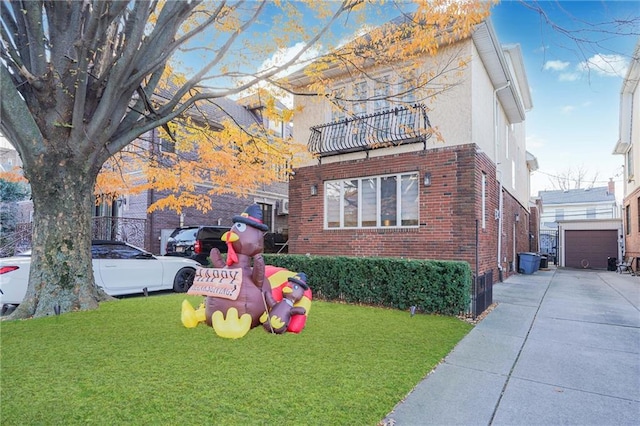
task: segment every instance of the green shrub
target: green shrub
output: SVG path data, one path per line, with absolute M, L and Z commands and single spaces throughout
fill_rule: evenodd
M 395 258 L 363 258 L 334 256 L 276 255 L 264 254 L 266 264 L 286 268 L 293 271 L 306 273 L 315 298 L 358 304 L 376 305 L 404 310 L 413 305 L 421 312 L 456 315 L 467 310 L 469 305 L 472 273 L 468 263 L 456 261 L 418 260 L 410 260 Z

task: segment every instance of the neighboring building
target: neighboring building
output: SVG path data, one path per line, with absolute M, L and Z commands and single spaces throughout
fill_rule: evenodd
M 619 209 L 615 197 L 615 186 L 613 180 L 609 180 L 608 186 L 583 189 L 540 191 L 539 196 L 542 206 L 540 233 L 540 252 L 549 254 L 556 263 L 561 266 L 584 268 L 606 269 L 608 257 L 618 257 L 620 249 L 619 238 L 618 234 L 620 229 Z
M 640 39 L 635 48 L 627 74 L 623 82 L 620 95 L 619 138 L 614 149 L 614 154 L 624 155 L 623 213 L 625 248 L 624 257 L 640 257 L 640 92 L 639 88 L 640 74 Z
M 20 167 L 22 163 L 20 157 L 15 149 L 4 136 L 1 132 L 0 135 L 0 172 L 8 172 L 12 171 L 15 167 Z
M 557 222 L 565 220 L 604 219 L 610 219 L 619 218 L 618 208 L 615 197 L 615 185 L 613 180 L 609 180 L 608 186 L 583 189 L 540 191 L 539 196 L 543 205 L 544 211 L 541 215 L 541 230 L 553 230 L 557 229 Z
M 352 74 L 334 77 L 333 92 L 358 101 L 354 107 L 355 116 L 346 116 L 324 99 L 296 96 L 293 103 L 304 111 L 294 116 L 295 141 L 307 144 L 318 160 L 297 169 L 289 184 L 290 210 L 289 253 L 326 255 L 379 256 L 467 261 L 477 275 L 492 272 L 494 280 L 516 272 L 517 253 L 530 250 L 530 235 L 538 235 L 529 218 L 529 176 L 538 164 L 525 147 L 525 113 L 533 106 L 519 45 L 501 46 L 489 20 L 479 25 L 471 37 L 442 48 L 436 57 L 426 57 L 418 64 L 421 72 L 428 72 L 440 58 L 456 56 L 469 60 L 455 85 L 425 105 L 406 106 L 424 95 L 419 88 L 412 92 L 393 82 L 398 73 L 389 66 L 365 69 L 370 79 Z M 303 89 L 311 82 L 303 71 L 288 78 L 293 87 Z M 436 125 L 444 141 L 438 141 L 423 129 Z M 391 100 L 380 99 L 382 93 L 404 101 L 396 104 Z M 336 69 L 328 69 L 327 73 L 337 74 Z
M 97 204 L 94 209 L 94 217 L 93 238 L 124 240 L 157 254 L 164 254 L 167 239 L 174 229 L 181 226 L 198 225 L 214 225 L 233 226 L 232 217 L 244 211 L 249 204 L 258 203 L 262 208 L 264 221 L 269 227 L 269 234 L 265 240 L 269 244 L 268 251 L 286 250 L 286 243 L 288 239 L 288 176 L 282 176 L 282 180 L 268 185 L 263 185 L 248 197 L 243 198 L 232 195 L 216 195 L 212 199 L 213 210 L 205 213 L 191 207 L 183 209 L 181 214 L 168 210 L 157 210 L 152 213 L 146 212 L 149 206 L 170 193 L 152 189 L 136 195 L 120 194 L 118 200 Z M 225 118 L 231 118 L 237 125 L 247 128 L 256 124 L 261 125 L 275 136 L 291 138 L 292 129 L 290 123 L 281 123 L 263 116 L 261 112 L 264 106 L 253 98 L 237 101 L 224 98 L 219 98 L 200 108 L 207 116 L 213 126 L 221 128 Z M 161 138 L 159 130 L 155 129 L 141 136 L 135 144 L 158 153 L 175 151 L 175 143 Z M 33 207 L 31 201 L 21 203 L 19 222 L 31 222 Z M 204 183 L 197 186 L 197 191 L 205 192 L 215 183 Z M 0 151 L 8 159 L 10 155 Z M 13 153 L 17 156 L 16 151 L 10 146 Z M 276 104 L 283 109 L 284 105 Z
M 167 238 L 176 227 L 192 225 L 212 225 L 233 226 L 232 217 L 244 211 L 248 204 L 257 203 L 262 207 L 264 221 L 269 227 L 269 232 L 275 234 L 266 241 L 276 241 L 278 247 L 269 247 L 269 250 L 279 249 L 288 240 L 288 189 L 287 176 L 283 176 L 283 180 L 267 185 L 263 185 L 247 198 L 242 198 L 230 194 L 213 196 L 212 205 L 214 210 L 204 213 L 192 207 L 183 209 L 181 215 L 168 209 L 147 213 L 147 208 L 156 201 L 167 196 L 168 192 L 150 190 L 138 195 L 122 198 L 128 200 L 108 207 L 108 211 L 103 214 L 132 219 L 145 219 L 144 247 L 152 252 L 164 254 Z M 225 98 L 218 98 L 199 108 L 211 123 L 222 123 L 226 118 L 230 118 L 238 125 L 244 128 L 257 124 L 261 125 L 277 137 L 291 137 L 291 126 L 284 123 L 278 123 L 263 116 L 261 112 L 264 106 L 251 97 L 236 101 Z M 141 140 L 148 141 L 149 149 L 159 149 L 163 151 L 174 149 L 174 144 L 161 138 L 158 130 L 154 129 L 146 135 L 141 136 Z M 204 183 L 197 186 L 197 191 L 206 192 L 214 183 Z

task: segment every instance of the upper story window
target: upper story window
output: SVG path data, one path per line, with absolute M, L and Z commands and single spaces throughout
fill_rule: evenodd
M 353 100 L 354 98 L 353 111 L 354 115 L 361 115 L 367 113 L 367 105 L 366 100 L 369 99 L 368 92 L 368 86 L 367 81 L 363 81 L 356 83 L 353 87 Z
M 325 228 L 360 228 L 383 227 L 409 227 L 418 226 L 419 212 L 419 176 L 417 172 L 390 175 L 376 176 L 352 179 L 325 181 Z
M 340 87 L 334 88 L 333 93 L 334 99 L 331 114 L 331 121 L 337 121 L 346 118 L 345 109 L 353 115 L 360 115 L 371 114 L 391 109 L 395 105 L 413 105 L 416 101 L 415 75 L 411 73 L 407 76 L 401 76 L 383 75 L 374 77 L 370 80 L 362 80 Z
M 390 104 L 389 99 L 390 93 L 389 76 L 385 76 L 374 82 L 374 112 L 378 112 L 390 109 Z
M 399 75 L 396 85 L 396 98 L 403 103 L 406 104 L 412 105 L 416 103 L 416 88 L 417 84 L 414 72 L 411 72 L 406 75 Z
M 509 159 L 509 149 L 510 135 L 510 131 L 511 129 L 509 124 L 508 124 L 506 125 L 505 126 L 505 158 Z
M 345 100 L 346 92 L 345 87 L 341 87 L 333 90 L 334 105 L 332 105 L 331 116 L 331 121 L 338 121 L 342 120 L 346 118 L 346 112 L 345 114 L 346 104 Z
M 633 155 L 633 148 L 631 147 L 626 154 L 626 160 L 625 171 L 627 175 L 627 180 L 630 181 L 634 178 L 634 174 Z

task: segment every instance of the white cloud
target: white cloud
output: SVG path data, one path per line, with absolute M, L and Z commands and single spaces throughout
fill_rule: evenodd
M 286 48 L 281 48 L 270 57 L 262 62 L 258 67 L 256 75 L 260 74 L 281 66 L 289 61 L 305 47 L 306 43 L 299 42 L 294 45 Z M 314 46 L 303 53 L 299 59 L 294 64 L 279 72 L 273 78 L 278 79 L 283 78 L 301 69 L 312 61 L 317 58 L 321 50 L 321 46 Z M 268 82 L 262 81 L 252 87 L 244 93 L 240 93 L 239 96 L 249 94 L 260 88 L 265 88 L 274 93 L 279 92 L 276 88 Z M 293 98 L 290 94 L 278 93 L 277 96 L 288 108 L 293 108 Z M 238 80 L 239 85 L 250 81 L 253 77 L 246 77 Z
M 303 49 L 307 44 L 303 42 L 299 42 L 294 45 L 286 48 L 281 48 L 259 66 L 258 72 L 262 72 L 281 65 L 289 61 Z M 315 46 L 304 52 L 297 62 L 276 75 L 277 79 L 283 77 L 297 71 L 307 65 L 309 62 L 317 57 L 320 51 L 321 47 Z
M 628 61 L 624 56 L 616 55 L 597 54 L 584 61 L 578 63 L 571 71 L 569 68 L 571 64 L 569 62 L 558 60 L 547 61 L 544 65 L 543 69 L 552 71 L 559 72 L 558 81 L 563 82 L 570 82 L 579 80 L 584 74 L 593 73 L 600 76 L 619 77 L 625 77 L 628 67 Z
M 546 70 L 561 71 L 566 69 L 570 64 L 569 62 L 566 62 L 558 60 L 551 60 L 553 61 L 548 61 L 544 64 L 543 69 Z
M 575 110 L 575 107 L 571 105 L 567 105 L 563 107 L 562 108 L 561 110 L 562 114 L 569 114 Z
M 580 73 L 574 72 L 565 72 L 567 73 L 562 73 L 558 76 L 558 80 L 562 82 L 569 82 L 578 80 L 581 76 Z
M 577 69 L 581 70 L 584 72 L 594 72 L 599 75 L 603 76 L 618 77 L 623 77 L 627 74 L 628 62 L 626 58 L 620 55 L 615 55 L 597 54 L 577 65 Z

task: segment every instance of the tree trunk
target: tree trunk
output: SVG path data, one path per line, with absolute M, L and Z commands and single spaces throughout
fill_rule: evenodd
M 39 170 L 29 176 L 33 191 L 34 213 L 31 266 L 27 293 L 22 303 L 9 319 L 47 316 L 59 312 L 94 309 L 98 307 L 98 302 L 112 298 L 95 286 L 92 264 L 91 247 L 91 219 L 94 202 L 93 190 L 97 172 L 93 172 L 87 164 L 74 164 L 68 158 L 62 161 L 55 161 L 61 155 L 49 152 L 49 155 L 42 155 L 36 167 L 29 170 Z

